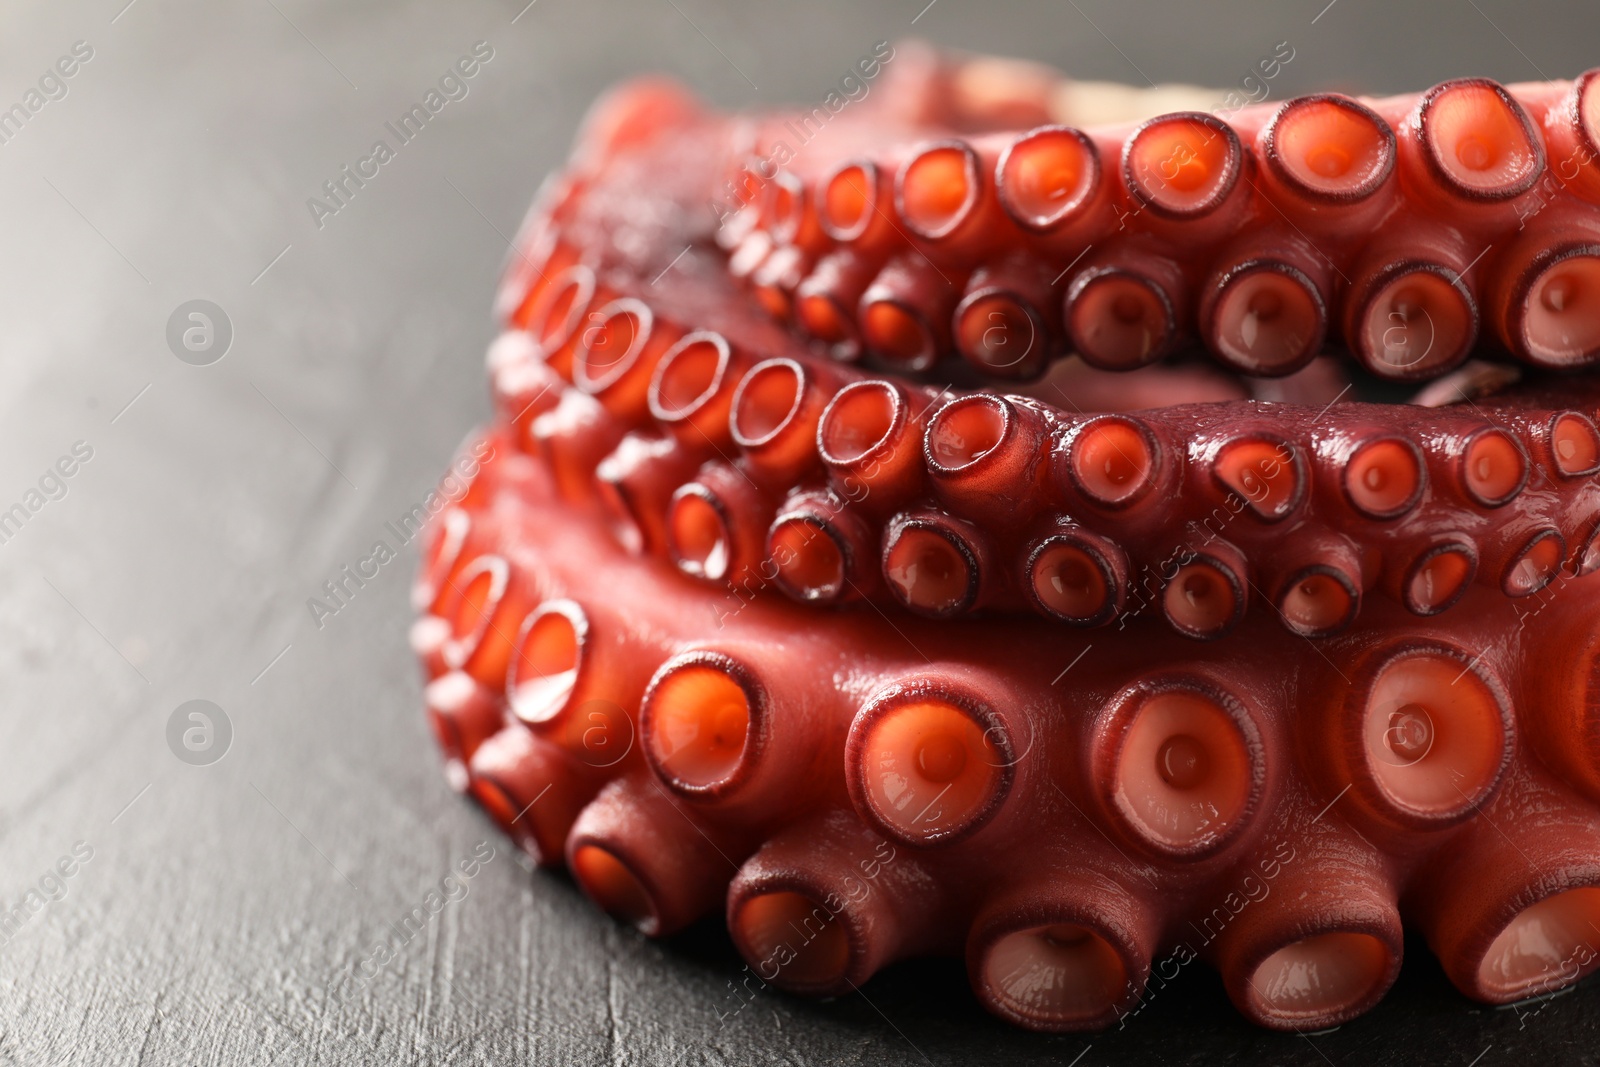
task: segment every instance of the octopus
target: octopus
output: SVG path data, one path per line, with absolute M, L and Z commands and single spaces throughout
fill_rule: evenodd
M 487 364 L 495 416 L 464 445 L 459 488 L 429 526 L 410 633 L 446 775 L 539 864 L 564 866 L 597 906 L 655 937 L 721 911 L 735 946 L 763 982 L 810 996 L 850 992 L 891 961 L 928 955 L 962 956 L 976 998 L 1001 1019 L 1045 1032 L 1103 1028 L 1139 1010 L 1156 972 L 1196 958 L 1216 968 L 1237 1011 L 1261 1027 L 1307 1032 L 1355 1019 L 1395 982 L 1410 927 L 1467 998 L 1503 1004 L 1563 989 L 1600 965 L 1600 446 L 1600 70 L 1568 82 L 1508 85 L 1471 77 L 1385 100 L 1322 94 L 1232 109 L 1175 110 L 1168 91 L 1098 94 L 1026 63 L 939 53 L 905 43 L 875 53 L 869 97 L 805 111 L 719 114 L 661 78 L 626 83 L 593 106 L 568 165 L 545 181 L 505 266 Z

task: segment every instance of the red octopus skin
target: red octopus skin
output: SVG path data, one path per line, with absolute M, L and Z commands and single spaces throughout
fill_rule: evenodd
M 1568 372 L 1600 355 L 1600 193 L 1593 80 L 1507 87 L 1470 79 L 1391 101 L 1317 96 L 1228 115 L 1165 116 L 1128 128 L 996 130 L 1046 117 L 1013 100 L 977 107 L 959 64 L 915 53 L 915 63 L 773 176 L 749 172 L 785 116 L 719 116 L 657 80 L 626 85 L 595 106 L 568 170 L 548 181 L 523 226 L 497 302 L 504 329 L 487 358 L 497 414 L 472 447 L 487 458 L 466 494 L 430 527 L 411 641 L 425 669 L 427 712 L 452 780 L 542 864 L 565 864 L 599 906 L 658 936 L 723 907 L 736 946 L 763 980 L 804 994 L 838 994 L 905 956 L 963 955 L 977 997 L 996 1015 L 1037 1030 L 1095 1029 L 1137 1012 L 1155 960 L 1203 958 L 1218 968 L 1237 1009 L 1260 1026 L 1309 1032 L 1372 1008 L 1399 973 L 1405 925 L 1418 929 L 1466 996 L 1500 1003 L 1557 990 L 1596 967 L 1591 925 L 1600 923 L 1600 636 L 1591 575 L 1600 565 L 1600 377 Z M 1518 359 L 1454 372 L 1407 405 L 1345 400 L 1335 340 L 1379 377 L 1438 378 L 1475 350 Z M 1444 351 L 1385 365 L 1385 300 L 1427 310 Z M 1032 330 L 1039 349 L 999 367 L 971 314 Z M 1133 369 L 1178 351 L 1192 331 L 1238 377 L 1191 364 Z M 845 220 L 827 198 L 842 174 L 879 202 Z M 940 384 L 1008 381 L 1045 374 L 1023 393 Z M 1182 164 L 1152 185 L 1150 148 Z

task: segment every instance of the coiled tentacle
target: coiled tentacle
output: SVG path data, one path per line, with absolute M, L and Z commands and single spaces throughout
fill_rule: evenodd
M 1260 1026 L 1304 1032 L 1345 1022 L 1373 1006 L 1395 980 L 1409 923 L 1468 997 L 1499 1004 L 1570 985 L 1600 960 L 1600 659 L 1591 576 L 1600 568 L 1600 378 L 1578 371 L 1599 356 L 1600 198 L 1596 80 L 1506 87 L 1472 78 L 1386 101 L 1325 94 L 1215 116 L 1182 104 L 1094 123 L 1077 115 L 1085 95 L 1039 70 L 906 49 L 892 78 L 790 167 L 762 167 L 781 120 L 717 116 L 659 82 L 625 87 L 598 105 L 570 167 L 546 186 L 520 233 L 496 305 L 503 327 L 488 356 L 494 425 L 460 452 L 425 535 L 410 639 L 427 678 L 423 701 L 450 780 L 541 864 L 564 863 L 599 906 L 655 936 L 723 910 L 735 945 L 763 980 L 802 993 L 837 995 L 909 955 L 963 955 L 977 1000 L 1002 1018 L 1043 1031 L 1101 1028 L 1140 1010 L 1163 959 L 1208 960 L 1241 1013 Z M 1371 401 L 1370 379 L 1426 384 L 1411 404 Z

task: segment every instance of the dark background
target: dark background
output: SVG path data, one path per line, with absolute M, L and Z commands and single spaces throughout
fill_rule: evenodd
M 1398 987 L 1372 1015 L 1329 1034 L 1286 1038 L 1245 1027 L 1203 966 L 1192 967 L 1121 1032 L 1048 1038 L 1008 1029 L 977 1008 L 956 962 L 901 964 L 846 1000 L 810 1004 L 769 992 L 729 1019 L 740 964 L 715 923 L 663 944 L 645 941 L 597 914 L 563 876 L 527 872 L 472 807 L 446 789 L 420 712 L 418 675 L 405 648 L 411 557 L 393 563 L 319 631 L 305 602 L 430 489 L 457 440 L 487 413 L 481 364 L 497 267 L 537 180 L 563 157 L 583 107 L 609 82 L 646 69 L 668 70 L 724 106 L 814 102 L 877 40 L 915 34 L 958 47 L 1041 58 L 1083 78 L 1190 82 L 1230 89 L 1283 40 L 1296 56 L 1271 85 L 1273 98 L 1326 88 L 1387 94 L 1473 73 L 1509 81 L 1572 76 L 1600 60 L 1600 26 L 1581 4 L 1495 0 L 1400 5 L 1369 0 L 1140 4 L 1104 0 L 1006 5 L 960 0 L 719 5 L 703 0 L 594 4 L 563 0 L 390 3 L 289 0 L 57 0 L 7 5 L 0 19 L 0 107 L 10 106 L 80 39 L 95 55 L 0 151 L 0 510 L 13 504 L 80 440 L 94 455 L 0 552 L 0 901 L 13 906 L 80 840 L 94 850 L 57 899 L 0 942 L 0 1063 L 1081 1064 L 1269 1063 L 1318 1065 L 1592 1063 L 1600 1043 L 1600 991 L 1591 986 L 1519 1011 L 1473 1006 L 1451 990 L 1423 946 L 1414 944 Z M 481 39 L 495 54 L 470 87 L 319 232 L 304 203 Z M 499 850 L 461 899 L 341 1007 L 325 991 L 483 839 Z M 236 333 L 225 359 L 201 368 L 177 360 L 164 339 L 168 316 L 194 297 L 220 304 Z M 165 729 L 180 702 L 214 700 L 233 725 L 227 758 L 200 768 L 175 759 Z

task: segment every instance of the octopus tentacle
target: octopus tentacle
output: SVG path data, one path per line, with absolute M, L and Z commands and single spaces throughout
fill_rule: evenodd
M 1501 86 L 1485 79 L 1459 79 L 1413 97 L 1367 100 L 1323 94 L 1216 115 L 1194 111 L 1159 115 L 1138 125 L 1081 130 L 1060 125 L 895 146 L 876 160 L 853 159 L 817 180 L 818 221 L 804 245 L 807 258 L 839 250 L 866 268 L 896 254 L 875 298 L 863 304 L 861 326 L 875 335 L 880 356 L 923 369 L 952 349 L 1003 377 L 1035 373 L 1069 341 L 1079 354 L 1117 366 L 1133 365 L 1127 324 L 1153 333 L 1197 322 L 1203 342 L 1219 360 L 1256 375 L 1287 374 L 1313 355 L 1329 322 L 1342 322 L 1355 355 L 1379 375 L 1405 379 L 1437 375 L 1463 359 L 1477 332 L 1477 305 L 1494 300 L 1496 333 L 1515 356 L 1541 366 L 1575 366 L 1600 357 L 1600 336 L 1581 334 L 1583 279 L 1599 270 L 1588 226 L 1596 193 L 1589 75 L 1571 84 Z M 1034 366 L 987 358 L 970 313 L 957 312 L 951 327 L 948 281 L 1020 256 L 1043 278 L 1074 271 L 1065 293 L 1062 327 L 1043 317 L 1030 325 L 1044 333 Z M 1443 336 L 1424 356 L 1390 328 L 1424 310 Z M 1237 246 L 1264 228 L 1283 230 L 1306 246 L 1275 255 Z M 1183 279 L 1151 275 L 1161 249 L 1183 267 Z M 768 257 L 792 240 L 788 223 L 764 234 Z M 1573 234 L 1555 247 L 1548 233 L 1521 239 L 1527 221 L 1539 215 L 1540 229 Z M 834 316 L 818 316 L 824 341 L 850 332 Z M 1231 278 L 1236 290 L 1216 316 L 1217 287 Z M 788 179 L 770 183 L 790 200 L 805 199 Z M 1417 232 L 1433 226 L 1438 238 L 1418 243 Z M 929 274 L 945 274 L 946 287 L 933 286 Z M 1475 271 L 1488 249 L 1501 250 Z
M 1519 557 L 1536 531 L 1576 544 L 1600 506 L 1590 475 L 1600 462 L 1596 387 L 1576 382 L 1556 409 L 1514 398 L 1434 410 L 1421 425 L 1396 425 L 1387 406 L 1347 403 L 1332 420 L 1326 412 L 1280 404 L 1224 421 L 1197 405 L 1102 416 L 1065 411 L 1029 397 L 925 389 L 813 362 L 795 352 L 750 365 L 721 335 L 700 331 L 655 357 L 656 387 L 646 397 L 645 414 L 616 415 L 599 396 L 569 386 L 529 426 L 529 446 L 552 460 L 558 483 L 579 496 L 595 478 L 635 550 L 669 553 L 691 574 L 719 582 L 737 573 L 780 567 L 765 540 L 787 489 L 830 485 L 880 540 L 932 503 L 951 520 L 983 520 L 995 497 L 1011 499 L 1012 532 L 1000 538 L 945 536 L 964 557 L 988 554 L 1012 591 L 983 600 L 989 609 L 1026 610 L 1027 525 L 1037 516 L 1073 522 L 1118 545 L 1135 573 L 1161 568 L 1193 539 L 1233 543 L 1241 553 L 1279 538 L 1281 524 L 1304 529 L 1290 541 L 1323 546 L 1304 565 L 1343 587 L 1353 612 L 1370 589 L 1426 611 L 1442 609 L 1446 596 L 1417 598 L 1408 590 L 1412 569 L 1436 539 L 1427 532 L 1448 525 L 1470 545 L 1475 574 L 1514 597 L 1537 592 L 1558 570 L 1567 545 L 1546 545 L 1529 565 Z M 1281 607 L 1282 567 L 1260 583 L 1230 563 L 1245 609 L 1253 599 Z M 1174 492 L 1194 510 L 1175 516 L 1164 507 Z M 1509 580 L 1532 565 L 1539 581 Z M 1334 626 L 1289 623 L 1315 633 Z
M 762 167 L 783 119 L 719 117 L 659 82 L 635 83 L 598 104 L 570 166 L 540 191 L 495 298 L 503 330 L 488 354 L 494 424 L 464 447 L 425 535 L 410 639 L 427 679 L 423 702 L 450 779 L 540 864 L 565 864 L 596 904 L 656 936 L 723 908 L 735 944 L 763 980 L 803 993 L 838 994 L 908 955 L 963 955 L 976 997 L 998 1016 L 1043 1031 L 1103 1027 L 1140 1010 L 1160 959 L 1207 959 L 1243 1016 L 1265 1027 L 1303 1031 L 1348 1021 L 1380 1000 L 1400 969 L 1403 925 L 1414 924 L 1463 993 L 1496 1004 L 1554 990 L 1593 970 L 1600 902 L 1600 655 L 1588 578 L 1600 568 L 1600 378 L 1568 372 L 1600 355 L 1596 80 L 1505 87 L 1471 78 L 1387 101 L 1324 94 L 1217 116 L 1179 105 L 1091 122 L 1075 113 L 1093 95 L 1029 65 L 951 60 L 908 46 L 891 80 L 788 167 Z M 1376 379 L 1430 382 L 1411 405 L 1350 400 L 1330 339 Z M 1166 362 L 1198 341 L 1211 361 Z
M 1264 1025 L 1303 1028 L 1350 1017 L 1382 995 L 1398 962 L 1396 901 L 1430 883 L 1460 834 L 1494 847 L 1480 814 L 1515 801 L 1552 751 L 1592 794 L 1600 765 L 1587 688 L 1570 696 L 1549 677 L 1515 676 L 1505 635 L 1527 626 L 1552 637 L 1587 617 L 1581 601 L 1565 600 L 1531 620 L 1492 589 L 1467 589 L 1472 608 L 1411 637 L 1385 638 L 1382 627 L 1328 638 L 1328 656 L 1287 675 L 1273 665 L 1302 641 L 1265 618 L 1239 620 L 1240 639 L 1262 651 L 1256 668 L 1145 625 L 1092 661 L 1070 662 L 1071 689 L 1052 685 L 1061 668 L 1032 651 L 1043 620 L 921 624 L 855 612 L 780 655 L 773 636 L 800 633 L 814 609 L 759 595 L 741 600 L 673 577 L 611 540 L 601 504 L 565 501 L 550 483 L 510 479 L 502 462 L 486 466 L 485 557 L 525 569 L 541 597 L 499 692 L 457 671 L 440 679 L 501 707 L 503 725 L 466 757 L 470 791 L 546 863 L 565 852 L 584 886 L 608 908 L 664 932 L 709 908 L 746 851 L 768 841 L 729 889 L 730 923 L 753 965 L 772 966 L 773 924 L 822 908 L 815 937 L 780 954 L 806 958 L 778 984 L 822 992 L 906 953 L 961 950 L 940 939 L 965 926 L 975 987 L 990 1008 L 1033 1027 L 1098 1026 L 1135 1007 L 1141 978 L 1183 915 L 1218 935 L 1204 953 L 1221 967 L 1240 1010 Z M 584 661 L 599 645 L 592 573 L 641 591 L 612 659 Z M 1036 876 L 1013 871 L 994 885 L 964 885 L 954 871 L 977 855 L 1006 854 L 1021 837 L 1046 841 Z M 1299 893 L 1278 894 L 1238 916 L 1216 902 L 1247 877 L 1339 897 L 1309 926 Z M 572 700 L 610 705 L 611 717 L 581 733 L 539 716 L 572 685 Z M 1533 907 L 1543 867 L 1506 875 L 1505 901 Z M 849 648 L 847 681 L 788 670 L 789 661 L 836 663 Z M 1600 881 L 1553 858 L 1551 872 L 1574 890 Z M 1501 999 L 1511 987 L 1456 978 L 1473 995 Z M 1593 667 L 1594 643 L 1567 642 L 1575 669 Z M 1594 802 L 1563 792 L 1562 810 L 1588 812 Z M 835 849 L 860 871 L 844 886 Z M 587 735 L 638 741 L 627 753 Z M 1399 604 L 1378 611 L 1387 626 L 1406 616 Z M 616 702 L 588 695 L 609 684 Z

